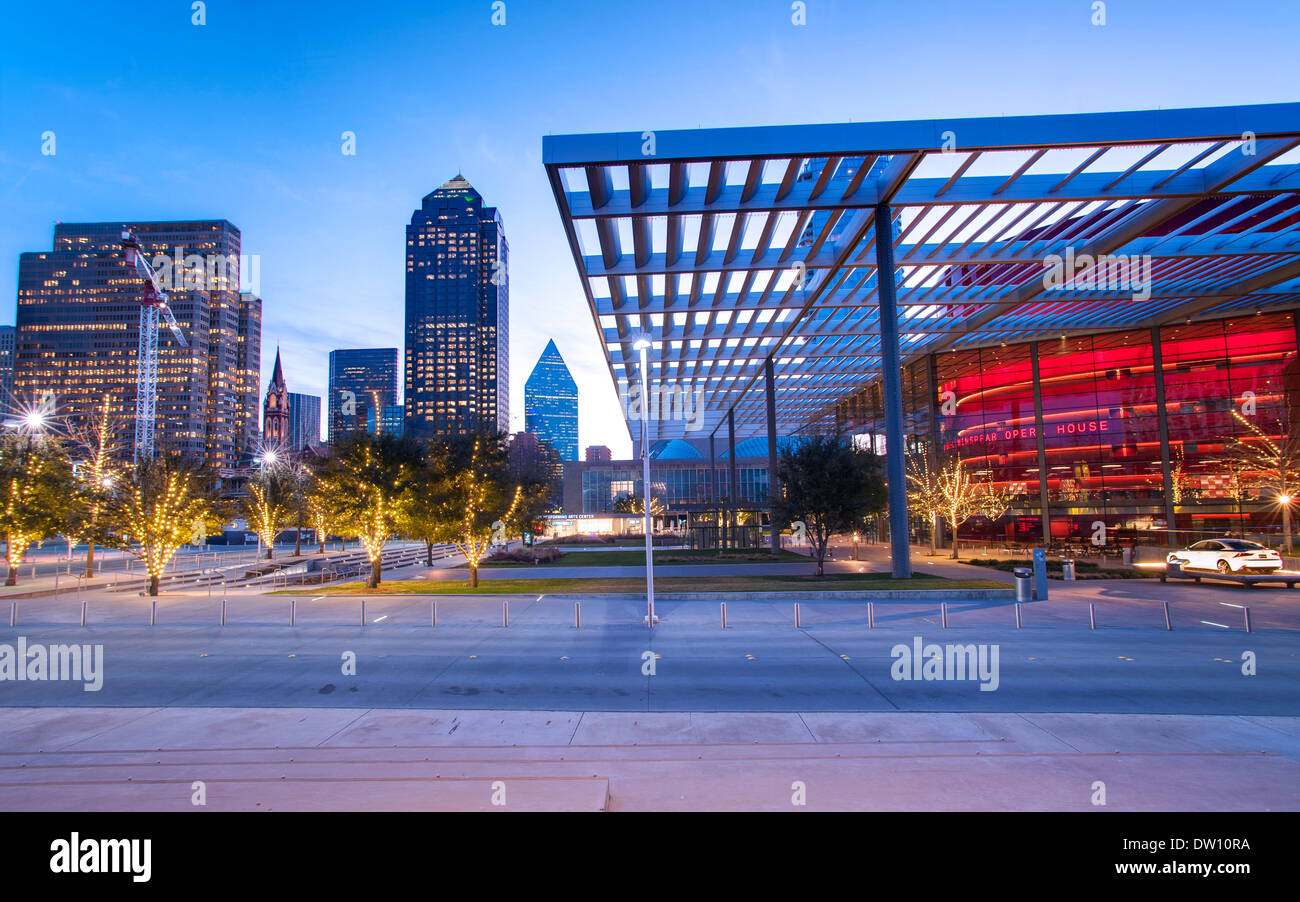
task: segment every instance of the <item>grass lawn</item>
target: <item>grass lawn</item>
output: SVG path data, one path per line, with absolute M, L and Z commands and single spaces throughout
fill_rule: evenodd
M 769 551 L 751 549 L 729 550 L 721 554 L 716 551 L 681 550 L 655 550 L 654 555 L 655 564 L 764 563 L 788 563 L 792 562 L 815 563 L 807 556 L 784 550 L 774 555 Z M 618 549 L 564 554 L 553 562 L 542 564 L 514 563 L 482 563 L 479 569 L 531 567 L 610 566 L 642 566 L 645 561 L 645 553 L 643 545 L 640 549 Z M 458 568 L 467 568 L 467 564 L 461 563 Z
M 655 579 L 656 592 L 770 592 L 793 591 L 924 589 L 1008 589 L 1007 583 L 980 579 L 956 580 L 918 573 L 910 580 L 895 580 L 885 573 L 873 574 L 834 574 L 820 578 L 802 575 L 691 577 L 668 577 Z M 478 589 L 470 589 L 467 580 L 408 580 L 383 582 L 377 590 L 365 589 L 363 581 L 329 587 L 272 593 L 298 595 L 456 595 L 645 593 L 645 581 L 640 578 L 548 578 L 544 579 L 481 579 Z

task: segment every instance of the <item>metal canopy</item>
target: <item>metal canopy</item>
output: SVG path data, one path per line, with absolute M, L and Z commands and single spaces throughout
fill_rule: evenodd
M 703 395 L 704 412 L 696 424 L 670 419 L 656 422 L 656 437 L 708 437 L 734 409 L 737 437 L 766 434 L 764 361 L 774 362 L 778 433 L 793 434 L 881 375 L 874 207 L 889 204 L 894 226 L 899 339 L 903 364 L 927 353 L 1215 317 L 1228 312 L 1300 306 L 1300 103 L 1251 106 L 1051 116 L 550 136 L 543 140 L 544 163 L 615 384 L 637 377 L 634 339 L 648 333 L 654 341 L 651 383 Z

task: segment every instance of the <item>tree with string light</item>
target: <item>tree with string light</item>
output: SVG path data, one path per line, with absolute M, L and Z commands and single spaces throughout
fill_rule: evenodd
M 465 557 L 470 571 L 470 588 L 478 588 L 478 566 L 492 545 L 501 542 L 524 527 L 523 517 L 527 516 L 524 485 L 512 476 L 505 436 L 498 433 L 486 433 L 481 435 L 449 437 L 436 444 L 430 454 L 449 460 L 440 489 L 441 509 L 445 511 L 436 524 L 435 539 L 454 544 Z
M 1225 453 L 1231 461 L 1238 478 L 1265 498 L 1277 504 L 1281 511 L 1284 550 L 1288 555 L 1293 552 L 1291 505 L 1297 501 L 1297 493 L 1300 489 L 1300 441 L 1287 431 L 1272 437 L 1234 409 L 1231 414 L 1248 432 L 1225 443 Z
M 161 453 L 156 458 L 140 460 L 128 480 L 120 480 L 116 491 L 104 510 L 104 520 L 110 531 L 110 544 L 132 555 L 144 563 L 148 577 L 148 595 L 157 597 L 161 576 L 179 548 L 193 540 L 195 524 L 205 519 L 210 502 L 202 490 L 202 475 L 178 456 Z
M 907 498 L 910 511 L 924 515 L 929 523 L 931 556 L 937 554 L 937 546 L 938 534 L 945 507 L 945 497 L 940 484 L 939 472 L 930 466 L 928 458 L 925 454 L 909 452 L 907 456 Z
M 70 464 L 60 441 L 38 437 L 7 434 L 0 441 L 0 489 L 3 493 L 0 511 L 0 531 L 6 539 L 8 572 L 5 586 L 17 585 L 18 568 L 30 548 L 48 536 L 56 533 L 67 519 L 73 481 Z
M 80 457 L 74 496 L 65 528 L 70 547 L 83 538 L 87 544 L 85 575 L 87 579 L 93 577 L 96 542 L 105 540 L 100 514 L 110 499 L 117 480 L 121 474 L 115 459 L 121 449 L 117 438 L 122 422 L 111 414 L 111 397 L 105 394 L 95 416 L 85 430 L 73 435 L 73 443 Z
M 641 496 L 633 494 L 623 494 L 615 501 L 613 509 L 615 513 L 622 513 L 643 514 L 644 501 Z M 664 513 L 665 507 L 657 496 L 651 496 L 651 517 L 659 517 Z
M 381 581 L 382 549 L 404 521 L 410 494 L 418 483 L 421 455 L 419 447 L 408 438 L 388 435 L 374 436 L 356 435 L 342 443 L 318 475 L 317 497 L 322 505 L 334 514 L 334 522 L 342 529 L 344 524 L 359 538 L 366 552 L 371 568 L 366 588 L 376 588 Z
M 318 544 L 318 553 L 323 555 L 326 551 L 325 546 L 329 529 L 334 519 L 334 515 L 330 508 L 327 495 L 322 492 L 317 480 L 313 475 L 313 481 L 306 494 L 306 513 L 315 532 Z
M 911 482 L 911 490 L 915 493 L 917 509 L 924 510 L 928 509 L 947 522 L 953 538 L 950 559 L 959 560 L 957 537 L 958 528 L 973 516 L 982 515 L 994 521 L 1006 515 L 1012 504 L 1013 494 L 991 482 L 975 482 L 960 460 L 954 459 L 932 474 L 929 470 L 915 472 L 927 475 Z
M 249 526 L 258 536 L 266 547 L 265 559 L 272 560 L 274 541 L 289 512 L 284 479 L 274 472 L 265 472 L 257 479 L 251 479 L 248 483 L 248 495 L 244 503 L 244 510 Z

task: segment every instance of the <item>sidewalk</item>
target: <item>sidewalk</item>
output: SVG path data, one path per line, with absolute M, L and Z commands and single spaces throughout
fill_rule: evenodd
M 1108 810 L 1300 810 L 1300 717 L 1049 714 L 711 713 L 177 708 L 0 709 L 0 808 L 7 810 L 192 810 L 193 781 L 203 781 L 209 810 L 493 810 L 494 785 L 505 788 L 506 810 L 1077 810 L 1096 810 L 1097 781 L 1104 783 Z M 807 805 L 792 801 L 801 786 Z

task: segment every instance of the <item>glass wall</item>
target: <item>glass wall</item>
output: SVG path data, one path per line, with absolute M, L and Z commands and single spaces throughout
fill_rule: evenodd
M 593 466 L 582 470 L 582 513 L 612 513 L 620 497 L 643 495 L 641 466 Z M 667 505 L 668 509 L 708 505 L 710 497 L 709 467 L 695 465 L 667 466 L 651 464 L 652 495 Z M 741 504 L 761 505 L 767 502 L 768 467 L 742 464 L 738 459 L 737 474 Z M 719 497 L 728 498 L 729 470 L 725 464 L 716 468 L 716 484 Z
M 1053 544 L 1091 544 L 1101 535 L 1109 547 L 1130 543 L 1180 544 L 1228 532 L 1275 540 L 1280 537 L 1280 494 L 1298 489 L 1282 472 L 1300 472 L 1300 370 L 1294 314 L 1276 313 L 1165 327 L 1159 331 L 1169 448 L 1161 449 L 1161 415 L 1151 329 L 1067 337 L 1037 342 L 1042 416 L 1041 436 L 1036 422 L 1031 344 L 940 353 L 904 367 L 905 428 L 910 452 L 924 454 L 932 447 L 939 466 L 958 459 L 976 482 L 988 482 L 1012 495 L 1012 511 L 996 522 L 974 516 L 958 529 L 961 540 L 1041 545 L 1044 535 L 1039 487 L 1044 484 L 1049 506 L 1047 527 Z M 878 389 L 873 385 L 838 407 L 836 420 L 855 434 L 884 433 Z M 1170 468 L 1168 496 L 1162 467 Z M 1039 443 L 1046 468 L 1039 474 Z

